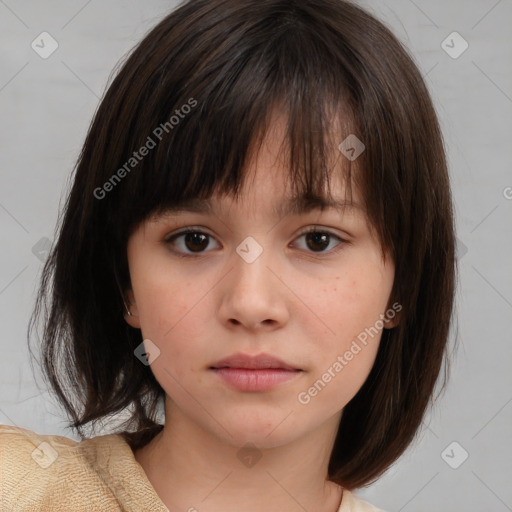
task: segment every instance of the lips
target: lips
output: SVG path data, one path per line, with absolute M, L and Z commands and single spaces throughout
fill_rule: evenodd
M 262 354 L 254 356 L 239 353 L 228 357 L 214 363 L 210 368 L 212 369 L 231 368 L 235 368 L 252 370 L 275 369 L 279 369 L 293 371 L 302 371 L 301 369 L 288 364 L 281 360 L 267 354 Z
M 300 377 L 303 371 L 279 359 L 267 354 L 262 354 L 255 356 L 240 353 L 228 357 L 217 362 L 209 368 L 228 386 L 241 392 L 268 392 Z

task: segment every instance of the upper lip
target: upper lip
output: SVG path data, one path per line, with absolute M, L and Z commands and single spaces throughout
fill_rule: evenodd
M 277 358 L 267 354 L 261 354 L 253 356 L 247 354 L 239 353 L 225 358 L 214 363 L 210 368 L 217 369 L 226 367 L 231 368 L 258 369 L 274 369 L 297 370 L 301 369 L 292 366 Z

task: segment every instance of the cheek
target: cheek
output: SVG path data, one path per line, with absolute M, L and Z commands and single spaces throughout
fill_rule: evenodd
M 133 252 L 130 264 L 131 280 L 134 292 L 137 309 L 143 335 L 148 338 L 160 336 L 178 323 L 180 318 L 184 317 L 195 294 L 193 290 L 198 288 L 191 285 L 190 280 L 185 279 L 169 265 L 165 252 L 158 250 L 151 251 L 138 247 Z
M 341 409 L 357 392 L 363 384 L 371 370 L 379 347 L 383 325 L 382 318 L 386 311 L 394 277 L 394 268 L 380 264 L 377 256 L 373 259 L 353 261 L 341 272 L 330 278 L 329 283 L 317 288 L 317 294 L 311 294 L 311 286 L 309 292 L 311 309 L 319 319 L 314 321 L 304 318 L 303 327 L 308 334 L 310 342 L 309 350 L 314 361 L 305 399 L 309 399 L 318 406 L 328 404 L 333 413 Z M 317 395 L 323 395 L 321 399 L 315 399 Z
M 356 293 L 358 280 L 351 280 L 354 287 L 350 292 L 333 292 L 326 301 L 323 319 L 330 328 L 315 335 L 309 328 L 309 340 L 315 340 L 309 347 L 311 358 L 310 377 L 301 390 L 302 394 L 296 397 L 299 404 L 309 407 L 311 416 L 323 417 L 332 415 L 338 412 L 354 397 L 366 380 L 373 366 L 378 350 L 382 333 L 378 321 L 387 304 L 385 299 L 376 299 L 374 294 Z
M 347 342 L 350 346 L 350 341 L 368 328 L 373 327 L 385 312 L 393 282 L 393 275 L 388 272 L 384 272 L 379 269 L 372 270 L 356 268 L 349 272 L 340 273 L 329 280 L 329 284 L 318 288 L 318 293 L 312 294 L 310 289 L 304 289 L 304 294 L 310 293 L 310 309 L 322 322 L 315 322 L 315 326 L 325 327 L 322 338 L 329 345 L 336 345 L 340 348 L 344 348 Z
M 204 308 L 208 301 L 200 299 L 206 294 L 203 288 L 184 280 L 178 276 L 168 272 L 160 272 L 155 268 L 151 274 L 146 273 L 142 281 L 132 283 L 137 293 L 136 298 L 139 317 L 143 337 L 151 339 L 160 349 L 167 359 L 179 360 L 185 348 L 191 349 L 197 339 L 201 323 L 198 318 L 205 314 Z

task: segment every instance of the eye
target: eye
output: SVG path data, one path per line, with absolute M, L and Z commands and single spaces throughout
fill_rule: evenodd
M 177 254 L 184 257 L 196 254 L 199 255 L 206 252 L 208 248 L 212 249 L 211 244 L 212 240 L 218 245 L 214 248 L 221 248 L 212 236 L 195 228 L 187 228 L 177 233 L 175 233 L 165 239 L 164 243 L 168 245 L 172 245 Z M 326 253 L 335 252 L 342 249 L 343 245 L 349 243 L 337 235 L 327 230 L 314 226 L 302 233 L 296 240 L 304 238 L 306 248 L 300 246 L 304 244 L 296 244 L 301 249 L 314 253 Z
M 172 235 L 165 239 L 165 243 L 172 245 L 177 249 L 177 252 L 184 256 L 192 254 L 202 254 L 211 244 L 210 242 L 214 240 L 212 236 L 208 234 L 193 228 L 188 228 Z
M 310 252 L 319 253 L 324 253 L 335 252 L 343 247 L 343 244 L 348 242 L 337 235 L 324 229 L 317 227 L 311 227 L 300 235 L 297 240 L 298 240 L 304 237 L 305 240 L 306 250 L 311 249 Z M 338 242 L 333 245 L 332 244 L 336 241 Z

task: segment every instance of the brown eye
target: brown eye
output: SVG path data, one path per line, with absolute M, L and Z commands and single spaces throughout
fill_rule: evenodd
M 297 240 L 304 239 L 304 242 L 300 243 L 295 242 L 299 247 L 307 252 L 327 255 L 343 248 L 348 242 L 335 234 L 317 227 L 313 227 L 300 235 Z
M 204 250 L 208 246 L 209 242 L 209 237 L 203 233 L 196 232 L 190 233 L 185 234 L 184 242 L 186 247 L 193 252 L 198 252 Z
M 306 233 L 306 242 L 309 248 L 315 251 L 324 251 L 329 245 L 330 239 L 330 235 L 326 233 L 316 232 L 311 233 Z
M 210 242 L 215 241 L 215 239 L 210 235 L 197 230 L 189 229 L 170 236 L 165 240 L 165 244 L 169 245 L 173 247 L 173 251 L 182 256 L 189 256 L 195 254 L 201 254 L 206 252 L 210 252 L 205 249 L 211 249 Z

